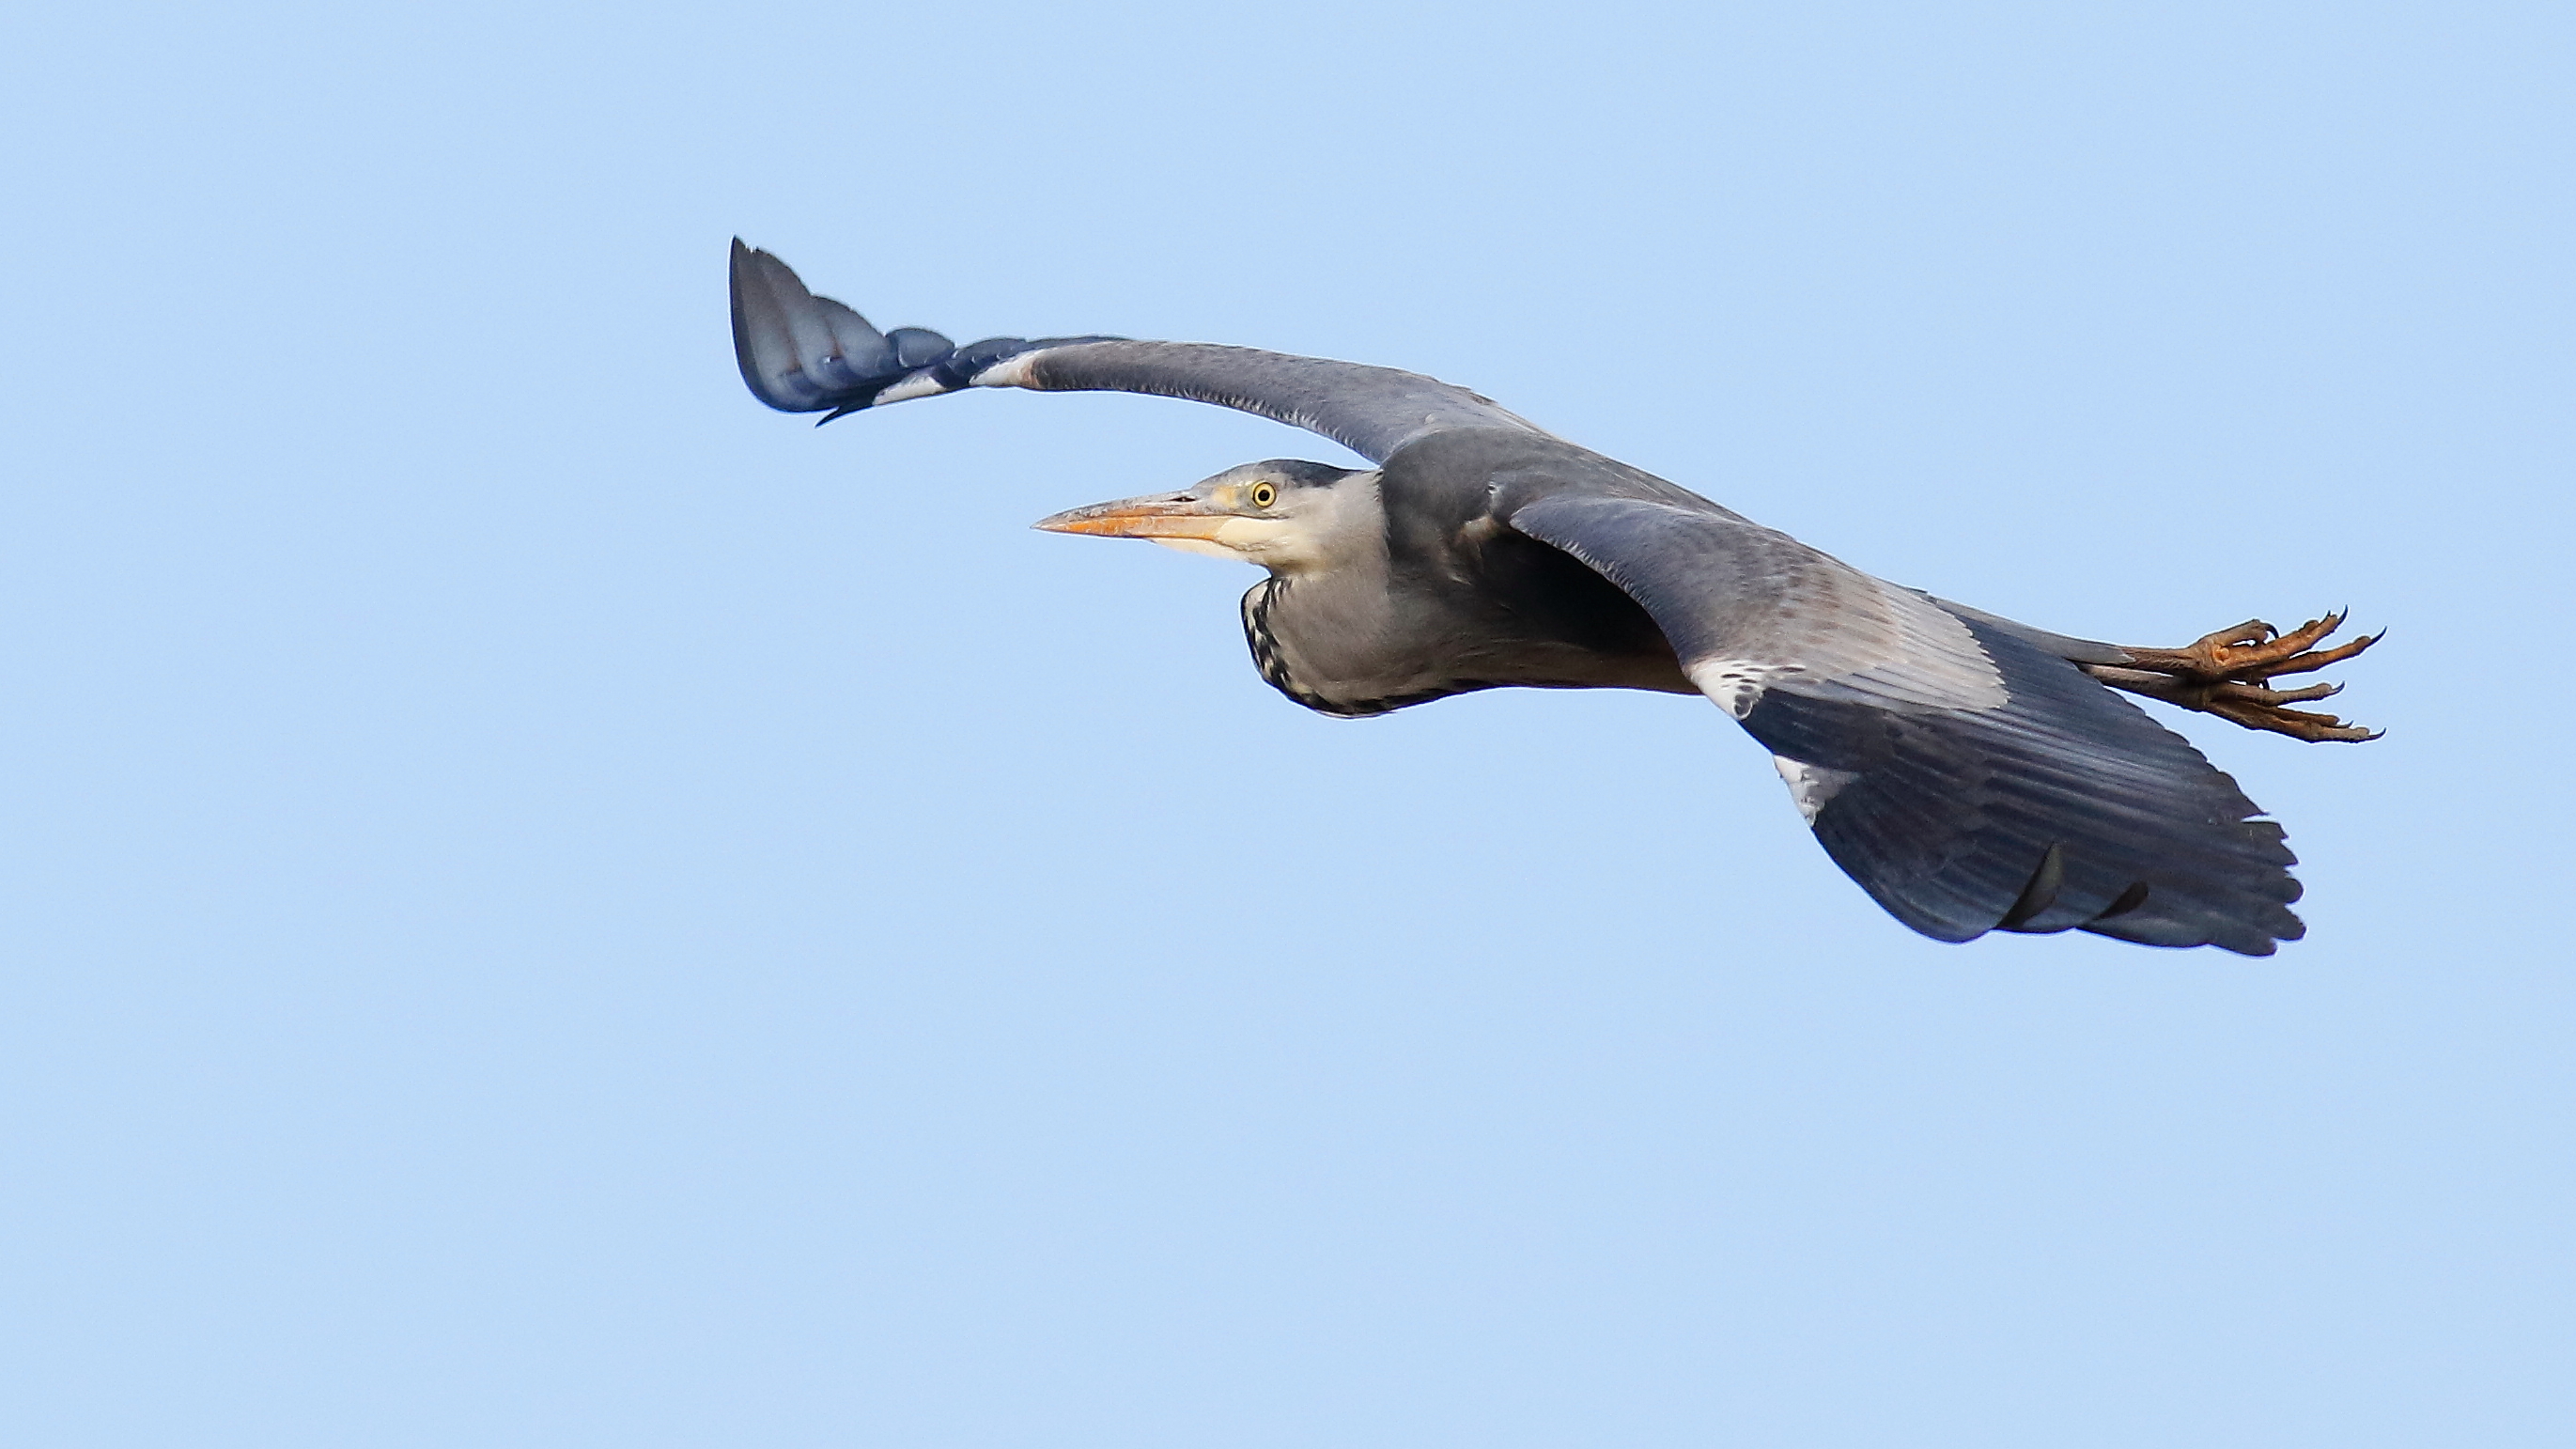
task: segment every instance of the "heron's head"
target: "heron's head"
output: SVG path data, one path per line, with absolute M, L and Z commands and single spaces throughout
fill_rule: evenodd
M 1146 539 L 1169 547 L 1257 564 L 1281 574 L 1326 570 L 1378 542 L 1383 528 L 1375 474 L 1298 460 L 1271 460 L 1230 468 L 1183 492 L 1148 495 L 1064 511 L 1039 521 L 1034 527 L 1057 532 Z

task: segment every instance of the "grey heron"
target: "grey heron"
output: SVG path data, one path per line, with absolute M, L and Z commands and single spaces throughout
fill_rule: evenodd
M 1708 696 L 1771 754 L 1796 806 L 1831 859 L 1904 926 L 1941 941 L 2079 929 L 2132 942 L 2266 955 L 2304 931 L 2285 833 L 2191 745 L 2113 691 L 2127 691 L 2307 741 L 2357 741 L 2375 736 L 2332 716 L 2288 707 L 2335 693 L 2336 686 L 2270 687 L 2360 653 L 2376 635 L 2323 647 L 2344 619 L 2336 612 L 2283 634 L 2255 620 L 2177 649 L 2131 648 L 2056 634 L 1881 580 L 1665 480 L 1556 437 L 1473 392 L 1405 371 L 1228 346 L 1091 337 L 990 339 L 961 346 L 919 327 L 881 332 L 845 304 L 812 294 L 784 262 L 735 240 L 731 256 L 732 324 L 742 378 L 769 407 L 826 416 L 974 387 L 1146 393 L 1218 404 L 1315 431 L 1370 460 L 1368 470 L 1281 459 L 1235 466 L 1191 487 L 1059 512 L 1035 526 L 1064 533 L 1136 538 L 1241 560 L 1267 571 L 1241 601 L 1242 623 L 1260 676 L 1293 701 L 1329 715 L 1362 717 L 1492 687 L 1627 688 Z

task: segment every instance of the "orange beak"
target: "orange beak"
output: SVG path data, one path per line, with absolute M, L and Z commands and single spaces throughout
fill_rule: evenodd
M 1112 537 L 1213 540 L 1225 523 L 1238 516 L 1207 499 L 1185 494 L 1162 494 L 1126 499 L 1063 511 L 1040 520 L 1032 526 L 1044 531 Z

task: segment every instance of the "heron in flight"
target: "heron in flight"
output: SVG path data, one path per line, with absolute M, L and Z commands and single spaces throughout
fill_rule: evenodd
M 1488 687 L 1629 688 L 1708 696 L 1773 756 L 1794 803 L 1832 860 L 1906 927 L 1944 942 L 2079 929 L 2142 944 L 2266 955 L 2304 933 L 2284 832 L 2194 748 L 2113 691 L 2125 691 L 2311 742 L 2373 738 L 2334 716 L 2288 707 L 2335 693 L 2336 686 L 2270 687 L 2360 653 L 2376 635 L 2325 647 L 2344 617 L 2336 612 L 2284 634 L 2256 620 L 2173 650 L 2117 646 L 2048 632 L 1878 579 L 1663 479 L 1561 439 L 1468 390 L 1399 370 L 1220 345 L 1083 337 L 952 342 L 923 328 L 880 331 L 847 305 L 811 293 L 784 262 L 735 240 L 731 255 L 732 324 L 741 376 L 764 404 L 826 417 L 972 387 L 1134 392 L 1216 403 L 1317 432 L 1370 460 L 1367 470 L 1282 459 L 1240 465 L 1188 488 L 1066 510 L 1035 525 L 1056 532 L 1139 539 L 1256 564 L 1268 572 L 1242 599 L 1242 622 L 1259 674 L 1292 701 L 1330 715 L 1359 718 Z

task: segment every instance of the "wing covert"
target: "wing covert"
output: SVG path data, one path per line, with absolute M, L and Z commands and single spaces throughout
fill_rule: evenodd
M 1962 622 L 1918 593 L 1890 585 L 1806 545 L 1673 489 L 1674 498 L 1646 498 L 1594 491 L 1553 491 L 1511 507 L 1505 518 L 1514 529 L 1565 551 L 1611 580 L 1647 609 L 1673 646 L 1686 675 L 1739 718 L 1767 688 L 1793 688 L 1825 695 L 1931 707 L 1990 708 L 2005 700 L 1996 670 Z

